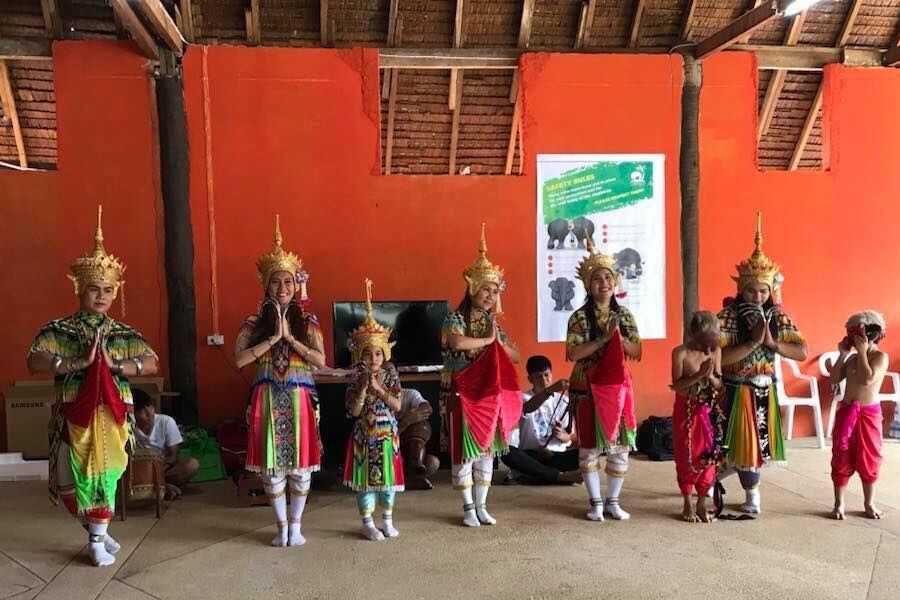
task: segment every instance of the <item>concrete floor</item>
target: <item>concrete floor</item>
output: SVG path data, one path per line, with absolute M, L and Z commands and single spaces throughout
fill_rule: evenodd
M 633 519 L 623 522 L 590 523 L 583 518 L 587 503 L 583 487 L 494 486 L 489 505 L 499 525 L 471 530 L 460 526 L 460 500 L 448 485 L 445 471 L 435 491 L 401 493 L 394 515 L 401 538 L 375 543 L 360 539 L 353 495 L 341 492 L 312 492 L 304 520 L 305 547 L 278 549 L 267 546 L 275 531 L 269 507 L 239 508 L 231 481 L 195 485 L 157 521 L 150 509 L 132 508 L 127 522 L 114 522 L 109 530 L 124 546 L 114 567 L 94 568 L 87 561 L 84 532 L 60 509 L 47 503 L 44 482 L 0 483 L 0 599 L 147 599 L 357 598 L 721 598 L 826 599 L 896 598 L 900 589 L 900 444 L 887 440 L 878 496 L 887 518 L 877 522 L 860 517 L 862 502 L 858 480 L 851 481 L 847 521 L 837 522 L 825 518 L 832 501 L 829 468 L 830 450 L 815 450 L 812 439 L 790 441 L 789 467 L 767 469 L 761 486 L 764 514 L 756 521 L 685 524 L 679 519 L 680 503 L 671 462 L 653 463 L 634 456 L 622 500 Z M 743 497 L 735 477 L 727 480 L 730 505 Z

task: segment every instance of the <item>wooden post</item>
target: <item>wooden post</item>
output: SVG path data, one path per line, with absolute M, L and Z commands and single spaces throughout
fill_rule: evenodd
M 198 422 L 196 362 L 197 346 L 195 293 L 193 268 L 194 252 L 189 195 L 189 167 L 187 122 L 184 101 L 184 90 L 180 67 L 162 70 L 156 79 L 155 84 L 158 120 L 160 178 L 164 212 L 166 282 L 168 295 L 168 339 L 170 388 L 180 394 L 178 401 L 172 404 L 176 419 L 183 423 L 194 424 Z M 174 57 L 169 50 L 161 50 L 169 59 L 163 64 L 176 65 Z
M 679 163 L 681 198 L 681 215 L 680 220 L 683 298 L 683 332 L 687 331 L 691 316 L 699 307 L 699 219 L 698 198 L 700 174 L 699 167 L 699 105 L 702 82 L 702 62 L 687 55 L 684 59 L 684 78 L 682 90 L 680 158 Z

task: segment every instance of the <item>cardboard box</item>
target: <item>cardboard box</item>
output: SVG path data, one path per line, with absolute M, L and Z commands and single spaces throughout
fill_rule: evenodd
M 7 440 L 8 452 L 21 452 L 25 459 L 47 459 L 49 452 L 49 439 L 48 428 L 52 407 L 55 400 L 55 393 L 52 380 L 38 380 L 18 381 L 4 391 L 6 406 Z M 148 377 L 146 378 L 132 378 L 130 382 L 133 388 L 143 389 L 151 396 L 157 409 L 160 409 L 160 397 L 164 383 L 164 378 Z
M 6 407 L 7 441 L 8 452 L 20 452 L 25 459 L 47 459 L 49 452 L 48 424 L 54 399 L 53 381 L 23 381 L 7 388 L 4 392 Z

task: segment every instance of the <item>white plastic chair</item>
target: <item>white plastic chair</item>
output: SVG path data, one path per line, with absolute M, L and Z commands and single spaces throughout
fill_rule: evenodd
M 785 407 L 786 417 L 786 439 L 792 439 L 794 409 L 798 406 L 809 406 L 813 409 L 817 440 L 819 448 L 825 448 L 822 424 L 820 401 L 817 377 L 803 375 L 795 361 L 776 355 L 775 368 L 776 390 L 780 406 Z M 791 396 L 786 393 L 782 362 L 787 364 L 791 371 L 794 378 L 806 382 L 809 386 L 809 397 L 803 397 Z
M 889 380 L 892 382 L 893 392 L 879 392 L 878 397 L 880 402 L 894 402 L 896 407 L 895 411 L 900 411 L 900 373 L 888 371 L 885 376 L 885 380 Z M 843 400 L 846 383 L 846 379 L 843 379 L 834 392 L 829 417 L 827 431 L 827 436 L 831 438 L 836 412 L 839 402 Z M 829 377 L 831 368 L 839 356 L 839 352 L 835 351 L 831 351 L 821 355 L 818 362 L 820 372 L 824 377 Z

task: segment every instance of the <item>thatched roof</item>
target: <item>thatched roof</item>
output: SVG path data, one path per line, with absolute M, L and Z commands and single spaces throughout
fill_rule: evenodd
M 461 15 L 462 31 L 456 40 L 457 0 L 396 0 L 396 21 L 391 18 L 392 0 L 328 0 L 325 26 L 320 0 L 161 0 L 189 40 L 197 43 L 251 45 L 256 43 L 248 24 L 250 11 L 258 7 L 259 45 L 285 46 L 452 48 L 457 40 L 460 47 L 571 51 L 578 45 L 585 49 L 663 49 L 703 40 L 758 4 L 752 0 L 720 1 L 694 0 L 464 0 Z M 452 162 L 456 173 L 467 167 L 472 174 L 518 173 L 518 136 L 511 130 L 515 105 L 512 70 L 462 71 L 462 95 L 457 118 L 449 100 L 452 76 L 449 70 L 399 70 L 391 105 L 390 82 L 383 84 L 382 119 L 383 156 L 391 158 L 390 173 L 449 173 Z M 807 11 L 791 43 L 791 19 L 773 18 L 744 39 L 745 43 L 767 45 L 851 46 L 886 49 L 899 44 L 900 0 L 823 0 Z M 793 166 L 803 169 L 821 169 L 821 112 L 814 103 L 821 81 L 821 72 L 791 71 L 774 84 L 772 71 L 761 70 L 759 80 L 759 107 L 771 85 L 776 93 L 771 121 L 759 142 L 759 166 L 763 169 L 785 169 Z M 57 33 L 46 23 L 41 0 L 4 0 L 0 5 L 0 37 L 30 39 L 124 38 L 128 35 L 106 0 L 56 0 L 60 18 Z M 29 165 L 52 168 L 56 163 L 55 113 L 52 83 L 52 61 L 7 61 Z M 18 163 L 17 145 L 9 117 L 0 116 L 0 161 Z M 523 5 L 533 5 L 530 31 L 522 38 Z M 388 136 L 388 116 L 392 112 L 392 132 Z M 396 36 L 390 35 L 391 24 L 396 23 Z

